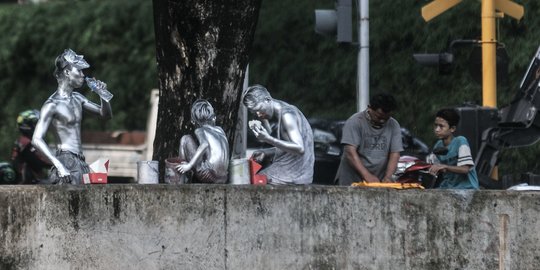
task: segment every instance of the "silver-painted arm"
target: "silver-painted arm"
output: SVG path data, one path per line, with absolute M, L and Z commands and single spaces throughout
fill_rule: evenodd
M 261 123 L 265 129 L 266 129 L 269 134 L 271 134 L 272 130 L 270 123 L 268 120 L 269 119 L 263 119 L 262 118 Z
M 101 102 L 101 105 L 97 105 L 97 104 L 89 100 L 85 97 L 81 95 L 82 99 L 82 105 L 84 109 L 94 114 L 99 115 L 104 118 L 107 119 L 111 119 L 112 117 L 112 109 L 110 103 L 106 101 L 102 98 L 100 98 Z
M 177 171 L 183 174 L 184 173 L 194 168 L 199 161 L 203 155 L 203 154 L 209 146 L 209 144 L 205 142 L 199 145 L 195 154 L 192 158 L 188 163 L 183 163 L 177 166 L 176 167 Z
M 269 135 L 266 129 L 260 127 L 256 127 L 253 131 L 258 139 L 269 144 L 270 144 L 287 152 L 300 155 L 304 153 L 303 140 L 295 117 L 290 113 L 286 113 L 282 115 L 282 122 L 284 126 L 286 133 L 290 140 L 291 141 L 281 140 L 273 137 Z
M 97 114 L 106 119 L 111 119 L 112 117 L 112 110 L 109 102 L 107 102 L 103 100 L 101 100 L 101 104 L 100 106 L 90 101 L 83 103 L 83 107 L 84 109 L 93 113 Z

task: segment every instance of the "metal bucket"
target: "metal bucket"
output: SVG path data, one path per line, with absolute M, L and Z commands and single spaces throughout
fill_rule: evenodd
M 248 159 L 243 158 L 245 159 L 234 159 L 230 161 L 229 168 L 229 175 L 230 179 L 228 183 L 236 185 L 250 184 L 250 177 L 249 164 Z
M 138 161 L 137 164 L 137 182 L 140 184 L 158 184 L 159 180 L 159 162 L 157 161 Z
M 185 184 L 189 183 L 189 181 L 188 177 L 184 174 L 179 173 L 175 168 L 178 165 L 185 161 L 179 158 L 169 158 L 165 160 L 165 183 L 172 184 Z

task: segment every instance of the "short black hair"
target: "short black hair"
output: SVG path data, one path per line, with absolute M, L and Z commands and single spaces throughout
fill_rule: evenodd
M 374 110 L 381 109 L 386 113 L 394 111 L 397 109 L 397 103 L 395 99 L 392 95 L 385 93 L 381 93 L 375 95 L 370 98 L 370 108 Z
M 456 127 L 458 124 L 460 120 L 460 117 L 457 111 L 453 108 L 443 108 L 436 113 L 436 117 L 439 117 L 447 121 L 449 125 L 449 127 Z

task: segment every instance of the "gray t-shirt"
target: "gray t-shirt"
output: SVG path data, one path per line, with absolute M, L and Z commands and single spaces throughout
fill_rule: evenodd
M 347 120 L 343 128 L 343 133 L 341 143 L 345 145 L 351 145 L 356 147 L 358 154 L 363 165 L 374 175 L 381 179 L 384 177 L 386 170 L 388 161 L 389 153 L 403 151 L 402 138 L 399 123 L 393 118 L 389 119 L 382 128 L 378 129 L 373 128 L 366 117 L 367 111 L 368 110 L 356 113 Z M 358 182 L 362 180 L 360 175 L 349 162 L 343 153 L 336 177 L 338 181 L 339 185 L 350 185 L 354 182 Z

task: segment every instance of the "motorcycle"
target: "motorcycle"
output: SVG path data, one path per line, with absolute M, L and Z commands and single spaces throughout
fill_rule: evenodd
M 6 162 L 0 162 L 0 185 L 10 185 L 17 184 L 17 178 L 16 173 L 13 167 L 10 163 Z
M 393 180 L 398 183 L 416 183 L 421 184 L 425 188 L 436 188 L 440 184 L 440 180 L 438 175 L 434 175 L 429 172 L 430 167 L 433 165 L 417 157 L 406 155 L 400 157 L 397 167 L 396 171 L 393 175 Z M 448 150 L 444 148 L 433 149 L 433 154 L 442 155 L 446 154 Z

